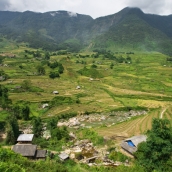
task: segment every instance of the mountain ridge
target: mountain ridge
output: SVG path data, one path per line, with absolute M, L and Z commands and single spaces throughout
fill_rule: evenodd
M 42 13 L 33 12 L 29 11 L 22 12 L 18 12 L 0 11 L 0 34 L 4 36 L 4 35 L 11 39 L 11 38 L 21 42 L 21 41 L 28 42 L 32 47 L 56 50 L 61 49 L 67 49 L 70 51 L 78 51 L 84 48 L 92 43 L 92 49 L 97 48 L 106 48 L 113 47 L 113 45 L 123 46 L 134 49 L 135 45 L 145 44 L 144 47 L 148 47 L 149 51 L 158 51 L 162 52 L 165 46 L 165 50 L 163 53 L 169 54 L 171 50 L 172 46 L 172 15 L 164 16 L 157 15 L 151 14 L 145 14 L 141 9 L 134 7 L 127 7 L 116 13 L 107 16 L 99 17 L 95 19 L 88 15 L 84 15 L 67 11 L 59 10 L 61 11 L 53 11 Z M 100 41 L 104 41 L 100 47 L 99 46 Z M 139 49 L 141 50 L 141 45 Z M 168 46 L 166 45 L 168 42 Z M 133 44 L 132 46 L 129 44 Z

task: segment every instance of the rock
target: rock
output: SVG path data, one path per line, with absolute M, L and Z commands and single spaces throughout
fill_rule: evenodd
M 71 138 L 76 139 L 76 137 L 74 133 L 70 132 L 69 135 Z
M 71 153 L 69 157 L 71 158 L 69 159 L 75 159 L 75 154 L 73 153 Z
M 59 127 L 63 126 L 67 126 L 70 125 L 66 122 L 58 122 L 57 126 Z
M 69 155 L 71 152 L 71 150 L 69 149 L 65 150 L 64 152 Z
M 85 124 L 82 124 L 79 126 L 84 127 L 85 127 Z

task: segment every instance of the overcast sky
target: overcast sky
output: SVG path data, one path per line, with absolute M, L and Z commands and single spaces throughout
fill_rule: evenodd
M 56 11 L 60 10 L 64 10 L 74 12 L 81 14 L 86 14 L 91 16 L 94 18 L 107 15 L 116 13 L 117 12 L 126 7 L 138 7 L 142 9 L 145 13 L 150 13 L 163 15 L 167 15 L 172 14 L 172 0 L 0 0 L 0 10 L 3 11 L 26 11 L 28 10 L 38 12 Z

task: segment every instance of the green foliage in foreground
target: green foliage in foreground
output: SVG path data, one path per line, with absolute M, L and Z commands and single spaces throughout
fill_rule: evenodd
M 57 159 L 59 158 L 51 159 L 51 160 L 47 157 L 48 158 L 44 161 L 40 160 L 36 161 L 31 161 L 25 158 L 20 155 L 15 153 L 9 149 L 0 148 L 0 171 L 7 172 L 83 172 L 81 171 L 90 172 L 115 172 L 122 172 L 126 171 L 131 172 L 144 172 L 141 166 L 135 166 L 135 165 L 131 167 L 122 166 L 116 167 L 107 167 L 101 166 L 89 167 L 88 165 L 84 164 L 78 164 L 70 160 L 69 160 L 65 162 L 61 162 Z
M 151 172 L 154 170 L 158 171 L 159 172 L 163 172 L 172 171 L 172 128 L 170 125 L 170 121 L 169 121 L 165 119 L 154 119 L 152 125 L 152 129 L 147 133 L 148 137 L 146 142 L 142 142 L 139 146 L 137 151 L 135 154 L 136 157 L 139 164 L 143 166 L 147 172 Z

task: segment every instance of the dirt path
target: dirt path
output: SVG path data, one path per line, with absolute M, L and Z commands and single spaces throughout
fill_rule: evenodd
M 163 109 L 163 110 L 160 115 L 160 119 L 164 118 L 163 117 L 164 112 L 165 114 L 166 109 L 167 108 Z

